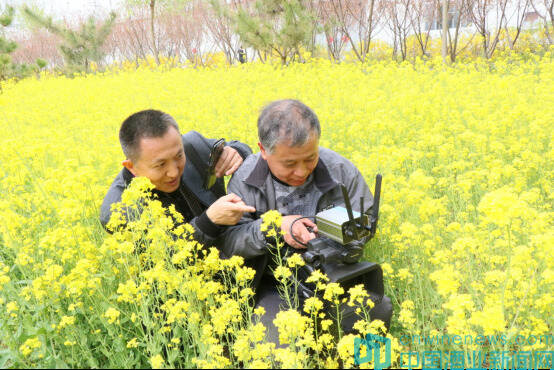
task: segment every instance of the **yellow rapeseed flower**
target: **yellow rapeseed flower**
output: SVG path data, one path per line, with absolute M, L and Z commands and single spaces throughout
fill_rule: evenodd
M 30 354 L 34 352 L 34 350 L 40 348 L 42 345 L 41 341 L 36 337 L 33 337 L 28 339 L 21 345 L 19 349 L 22 354 L 24 357 L 28 357 Z
M 138 341 L 136 337 L 128 341 L 126 345 L 127 348 L 134 348 L 138 347 Z
M 103 316 L 108 319 L 108 323 L 112 324 L 113 323 L 117 321 L 118 321 L 120 315 L 120 311 L 112 307 L 111 307 L 107 309 Z
M 162 369 L 165 362 L 162 356 L 158 354 L 159 355 L 157 355 L 150 357 L 150 363 L 153 369 Z

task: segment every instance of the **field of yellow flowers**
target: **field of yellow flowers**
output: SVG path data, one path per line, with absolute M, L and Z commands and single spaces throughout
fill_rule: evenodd
M 173 229 L 167 212 L 154 202 L 132 229 L 107 235 L 98 222 L 99 206 L 123 159 L 118 140 L 119 125 L 130 113 L 147 108 L 162 109 L 175 117 L 183 132 L 196 129 L 208 137 L 241 140 L 256 148 L 256 118 L 261 106 L 274 99 L 298 98 L 313 108 L 322 123 L 321 143 L 354 161 L 372 188 L 375 174 L 383 173 L 381 216 L 377 235 L 366 247 L 365 258 L 383 265 L 386 291 L 396 307 L 389 333 L 378 324 L 359 323 L 359 333 L 374 332 L 391 338 L 393 367 L 407 362 L 401 353 L 431 351 L 470 355 L 494 351 L 552 351 L 554 288 L 554 108 L 554 52 L 542 56 L 526 55 L 446 67 L 437 62 L 353 64 L 334 65 L 320 59 L 283 68 L 265 63 L 223 68 L 126 68 L 72 78 L 44 75 L 4 86 L 0 99 L 0 269 L 0 367 L 306 367 L 351 367 L 354 363 L 354 334 L 337 338 L 316 328 L 330 327 L 330 322 L 319 313 L 321 301 L 310 301 L 304 317 L 292 310 L 284 310 L 277 320 L 284 348 L 264 341 L 265 330 L 250 302 L 252 293 L 247 284 L 253 272 L 243 267 L 241 259 L 219 260 L 214 250 L 202 253 L 185 228 Z M 124 199 L 130 207 L 150 185 L 139 181 Z M 367 304 L 362 290 L 347 291 L 348 299 L 366 313 Z M 316 277 L 330 302 L 340 295 L 340 287 L 325 285 L 322 277 Z M 485 341 L 443 341 L 458 334 L 462 339 L 484 336 Z

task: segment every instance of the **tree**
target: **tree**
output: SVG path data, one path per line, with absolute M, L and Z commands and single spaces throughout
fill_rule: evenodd
M 527 12 L 530 6 L 530 0 L 510 0 L 511 4 L 513 5 L 514 9 L 512 17 L 515 17 L 515 33 L 513 39 L 508 28 L 508 23 L 507 20 L 504 24 L 504 28 L 509 45 L 510 49 L 514 49 L 516 43 L 521 33 Z
M 447 61 L 447 57 L 448 47 L 447 49 L 448 33 L 449 28 L 448 21 L 448 7 L 449 3 L 448 0 L 442 0 L 441 18 L 442 20 L 442 51 L 441 53 L 443 58 L 443 62 L 446 63 Z
M 309 13 L 313 16 L 310 18 L 312 22 L 309 26 L 311 33 L 309 41 L 307 47 L 312 56 L 316 55 L 317 47 L 317 36 L 323 31 L 322 28 L 323 25 L 320 22 L 320 6 L 321 0 L 306 0 L 305 4 Z
M 202 64 L 201 48 L 205 43 L 206 28 L 213 32 L 218 20 L 208 16 L 202 0 L 125 0 L 128 9 L 134 11 L 128 23 L 131 27 L 133 43 L 138 45 L 133 48 L 140 51 L 141 58 L 145 58 L 145 50 L 149 48 L 157 64 L 160 64 L 160 56 L 164 56 L 170 59 L 184 56 L 187 60 Z M 220 46 L 225 43 L 223 39 L 225 34 L 220 34 L 214 34 L 214 42 Z M 148 8 L 148 21 L 141 13 Z M 224 46 L 223 51 L 228 58 L 228 50 Z M 139 43 L 139 39 L 144 40 Z
M 66 67 L 70 73 L 77 71 L 84 71 L 88 73 L 91 61 L 100 64 L 104 56 L 102 46 L 112 29 L 116 15 L 113 11 L 104 22 L 98 26 L 94 17 L 89 17 L 80 27 L 78 31 L 73 30 L 66 26 L 55 24 L 51 17 L 46 17 L 36 12 L 25 6 L 23 10 L 26 17 L 32 22 L 61 37 L 62 43 L 59 47 L 64 59 Z
M 474 34 L 470 38 L 463 47 L 459 48 L 458 46 L 460 35 L 460 29 L 462 25 L 467 25 L 469 22 L 468 16 L 469 9 L 472 5 L 472 0 L 449 0 L 449 9 L 452 8 L 453 12 L 449 12 L 454 15 L 452 20 L 454 31 L 452 36 L 449 26 L 447 33 L 448 47 L 447 47 L 451 62 L 455 62 L 457 55 L 471 44 L 473 40 Z
M 254 7 L 250 13 L 246 8 L 241 8 L 235 13 L 236 31 L 244 43 L 263 52 L 274 52 L 280 57 L 281 63 L 285 65 L 299 55 L 301 47 L 309 46 L 315 17 L 302 0 L 257 0 Z
M 236 14 L 240 6 L 234 0 L 228 3 L 224 0 L 209 0 L 210 6 L 209 10 L 203 13 L 203 21 L 212 37 L 216 47 L 224 53 L 228 64 L 232 64 L 235 59 L 237 59 L 237 51 L 240 47 L 238 39 L 234 33 L 234 22 L 232 13 Z
M 24 77 L 34 69 L 45 67 L 45 62 L 42 60 L 37 60 L 37 66 L 30 66 L 26 64 L 21 64 L 13 62 L 10 54 L 16 50 L 17 44 L 13 41 L 3 37 L 4 32 L 0 32 L 0 83 L 11 78 L 20 78 Z M 11 25 L 15 12 L 13 7 L 8 6 L 0 16 L 0 30 Z M 0 85 L 0 91 L 2 91 L 1 83 Z
M 114 26 L 112 31 L 106 40 L 104 49 L 109 51 L 109 55 L 115 60 L 125 59 L 135 61 L 139 66 L 139 60 L 141 59 L 146 60 L 148 53 L 149 40 L 147 28 L 143 19 L 131 18 L 130 18 L 117 22 Z
M 481 37 L 482 43 L 482 49 L 483 57 L 487 59 L 491 58 L 499 41 L 500 34 L 506 21 L 506 8 L 508 0 L 472 0 L 471 4 L 468 8 L 468 14 L 470 19 L 476 28 L 478 33 Z M 495 21 L 491 26 L 489 14 L 494 10 L 496 14 Z
M 354 53 L 360 62 L 364 62 L 369 52 L 370 45 L 381 15 L 382 1 L 366 0 L 361 1 L 353 0 L 330 0 L 323 6 L 323 10 L 327 12 L 327 17 L 337 25 L 343 35 L 339 40 L 349 42 Z M 333 27 L 329 28 L 329 25 L 333 26 L 333 23 L 327 23 L 325 29 L 327 34 L 329 29 L 333 30 Z M 337 38 L 334 38 L 335 43 Z
M 421 0 L 414 0 L 409 5 L 410 9 L 409 14 L 410 18 L 409 19 L 414 36 L 421 51 L 422 57 L 429 56 L 428 48 L 431 40 L 430 34 L 433 24 L 432 20 L 437 19 L 437 12 L 438 8 L 434 6 L 437 1 Z M 414 58 L 415 56 L 415 49 L 414 51 Z
M 412 9 L 410 5 L 410 0 L 386 0 L 386 14 L 388 18 L 388 26 L 393 35 L 393 54 L 396 56 L 400 50 L 400 55 L 403 61 L 406 60 L 407 54 L 407 39 L 410 27 L 410 16 Z
M 179 57 L 184 58 L 195 65 L 203 65 L 204 62 L 202 50 L 206 39 L 206 28 L 205 24 L 202 20 L 206 11 L 204 4 L 199 0 L 193 0 L 185 4 L 185 10 L 177 12 L 169 9 L 159 15 L 158 18 L 163 18 L 163 22 L 160 22 L 160 29 L 167 40 L 166 51 L 166 56 L 175 58 Z
M 554 44 L 554 35 L 550 32 L 554 31 L 554 0 L 532 0 L 531 4 L 534 10 L 540 18 L 544 26 L 544 31 L 549 45 Z
M 336 7 L 329 1 L 321 1 L 319 4 L 318 18 L 322 26 L 326 42 L 328 55 L 330 60 L 340 61 L 343 48 L 345 47 L 348 37 L 343 31 L 350 29 L 353 20 L 344 13 L 337 15 L 335 11 L 345 8 Z
M 160 62 L 159 57 L 159 48 L 158 41 L 156 36 L 155 27 L 156 4 L 156 0 L 127 0 L 128 5 L 147 5 L 149 9 L 149 17 L 150 21 L 149 23 L 151 40 L 152 50 L 155 59 L 157 64 L 161 63 Z M 168 1 L 161 0 L 161 2 L 165 3 Z M 160 1 L 157 2 L 160 3 Z
M 17 44 L 13 41 L 8 40 L 0 35 L 0 79 L 4 80 L 5 79 L 12 64 L 10 54 L 17 48 Z M 0 17 L 0 23 L 2 27 L 8 27 L 12 23 L 14 14 L 14 7 L 8 7 Z

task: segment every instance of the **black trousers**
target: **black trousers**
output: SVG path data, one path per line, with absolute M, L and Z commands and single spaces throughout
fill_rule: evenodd
M 278 330 L 273 322 L 278 312 L 286 307 L 286 302 L 280 296 L 277 287 L 277 283 L 275 279 L 269 276 L 264 276 L 261 281 L 256 294 L 256 307 L 262 306 L 266 310 L 265 314 L 261 317 L 261 321 L 267 329 L 266 334 L 266 339 L 271 342 L 275 343 L 279 346 L 279 337 Z M 370 312 L 370 317 L 372 321 L 378 319 L 384 322 L 387 329 L 389 329 L 392 315 L 392 304 L 389 297 L 383 296 L 380 302 L 375 305 Z

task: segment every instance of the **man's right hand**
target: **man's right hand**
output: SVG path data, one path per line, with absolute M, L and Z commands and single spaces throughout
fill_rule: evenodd
M 294 223 L 292 230 L 293 234 L 300 242 L 305 243 L 315 238 L 316 238 L 317 229 L 317 225 L 308 218 L 302 218 Z M 288 216 L 283 216 L 282 219 L 281 230 L 285 232 L 284 238 L 285 242 L 296 249 L 305 249 L 306 247 L 293 239 L 290 233 L 291 229 L 291 225 L 294 220 L 303 216 L 299 215 L 290 215 Z M 308 230 L 307 227 L 311 227 L 312 231 Z
M 207 216 L 214 224 L 221 225 L 235 225 L 241 218 L 244 212 L 256 212 L 255 207 L 247 206 L 241 198 L 235 194 L 231 193 L 220 198 L 211 205 L 206 211 Z

